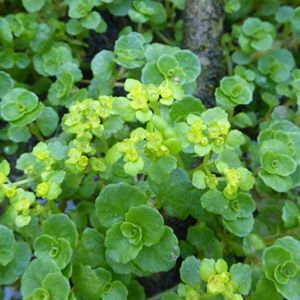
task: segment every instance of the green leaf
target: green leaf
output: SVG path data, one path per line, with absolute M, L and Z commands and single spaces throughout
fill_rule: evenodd
M 20 119 L 23 115 L 24 114 L 20 112 L 16 106 L 15 103 L 7 103 L 3 104 L 2 102 L 1 109 L 1 115 L 4 120 L 8 121 L 12 121 Z
M 201 115 L 205 110 L 205 108 L 203 104 L 200 99 L 197 98 L 192 96 L 185 96 L 181 101 L 177 101 L 171 106 L 170 111 L 170 117 L 173 122 L 177 122 L 184 121 L 189 114 Z
M 78 19 L 86 17 L 93 7 L 93 0 L 85 0 L 87 1 L 79 0 L 72 0 L 71 2 L 70 0 L 68 15 L 72 18 Z
M 258 68 L 261 73 L 265 75 L 269 75 L 272 80 L 278 83 L 282 82 L 286 82 L 290 77 L 291 71 L 295 65 L 295 61 L 293 56 L 291 52 L 286 49 L 282 49 L 278 48 L 273 50 L 272 52 L 265 56 L 259 59 L 258 64 Z
M 211 277 L 212 276 L 216 274 L 215 265 L 216 263 L 214 259 L 211 259 L 205 258 L 201 261 L 200 268 L 200 277 L 203 281 L 208 282 Z
M 30 261 L 32 255 L 31 252 L 30 246 L 26 243 L 20 240 L 16 242 L 14 256 L 10 263 L 9 263 L 5 266 L 0 266 L 0 284 L 3 285 L 10 285 L 17 281 L 18 278 L 22 275 Z
M 111 286 L 108 292 L 103 295 L 102 300 L 127 300 L 128 291 L 126 287 L 119 281 L 114 281 Z
M 91 29 L 96 29 L 102 21 L 103 23 L 103 21 L 100 14 L 98 12 L 94 11 L 90 13 L 81 21 L 81 23 L 84 28 Z
M 162 185 L 158 184 L 151 183 L 151 186 L 154 190 L 156 194 L 158 200 L 164 203 L 164 208 L 168 215 L 177 217 L 183 219 L 187 217 L 189 213 L 189 205 L 194 199 L 191 194 L 192 189 L 192 185 L 189 179 L 188 175 L 184 170 L 180 169 L 175 169 L 170 175 L 169 179 Z
M 1 172 L 2 173 L 6 176 L 8 176 L 10 172 L 11 171 L 9 162 L 6 160 L 2 160 L 0 164 Z
M 280 284 L 276 282 L 275 281 L 275 286 L 278 292 L 283 295 L 286 299 L 296 300 L 299 296 L 300 290 L 300 273 L 298 268 L 298 271 L 295 277 L 290 279 L 287 284 Z
M 187 241 L 193 245 L 197 250 L 202 250 L 204 249 L 211 244 L 215 238 L 213 231 L 203 224 L 198 224 L 200 225 L 190 226 L 188 229 L 187 237 Z
M 114 71 L 115 65 L 114 60 L 114 56 L 113 52 L 107 50 L 103 50 L 101 51 L 95 55 L 91 62 L 91 67 L 94 77 L 100 78 L 103 80 L 111 80 Z
M 77 245 L 78 235 L 75 223 L 65 214 L 61 213 L 59 214 L 53 214 L 48 217 L 42 224 L 42 229 L 43 233 L 51 236 L 55 238 L 63 238 L 70 242 L 71 246 L 74 247 Z
M 112 112 L 120 117 L 125 121 L 127 122 L 131 122 L 135 120 L 135 112 L 130 106 L 130 102 L 127 98 L 123 97 L 114 97 L 112 100 Z
M 178 52 L 179 48 L 166 45 L 157 43 L 155 43 L 147 45 L 145 55 L 147 62 L 156 62 L 159 58 L 160 56 L 164 54 L 173 55 L 177 52 Z
M 45 107 L 43 111 L 36 121 L 37 123 L 37 125 L 43 135 L 47 137 L 51 136 L 55 131 L 58 125 L 59 119 L 58 115 L 55 110 L 51 107 Z
M 181 10 L 184 10 L 185 6 L 185 1 L 183 0 L 171 0 L 171 4 L 172 2 L 175 6 L 177 8 Z
M 47 275 L 53 273 L 58 272 L 60 271 L 58 267 L 54 261 L 49 259 L 43 259 L 39 258 L 32 261 L 26 269 L 22 277 L 21 282 L 21 292 L 23 297 L 26 297 L 33 293 L 34 291 L 42 286 L 43 281 Z
M 44 5 L 46 1 L 47 0 L 22 0 L 22 3 L 24 7 L 27 11 L 31 13 L 34 12 L 41 10 L 41 9 Z
M 9 126 L 8 131 L 8 138 L 15 143 L 26 142 L 30 139 L 31 135 L 31 134 L 27 126 L 23 127 Z
M 167 180 L 171 172 L 177 167 L 177 163 L 176 159 L 172 156 L 162 156 L 162 157 L 155 160 L 151 162 L 148 168 L 148 174 L 151 180 L 152 180 L 157 183 L 162 183 L 162 182 Z
M 35 255 L 38 258 L 46 258 L 53 259 L 57 264 L 60 269 L 64 269 L 70 262 L 72 257 L 73 252 L 71 247 L 69 241 L 63 238 L 55 238 L 47 234 L 43 234 L 35 239 L 34 243 Z
M 248 169 L 241 167 L 238 168 L 238 169 L 241 173 L 241 177 L 239 185 L 240 189 L 244 191 L 248 191 L 252 189 L 255 183 L 255 179 L 253 175 Z
M 66 24 L 66 32 L 71 35 L 75 35 L 74 36 L 81 33 L 83 31 L 83 27 L 80 21 L 76 19 L 70 19 Z
M 289 200 L 286 200 L 282 209 L 282 219 L 284 223 L 285 227 L 289 228 L 294 227 L 295 227 L 299 224 L 300 218 L 300 212 L 298 207 L 296 204 Z
M 277 175 L 286 177 L 290 175 L 296 171 L 297 165 L 296 161 L 287 155 L 279 153 L 268 151 L 262 154 L 261 160 L 262 166 L 266 172 Z
M 13 121 L 11 121 L 11 124 L 15 126 L 25 126 L 35 121 L 40 115 L 43 111 L 44 107 L 43 103 L 39 102 L 36 108 L 30 112 L 25 114 L 23 117 L 17 120 Z
M 244 105 L 248 104 L 253 100 L 252 96 L 252 91 L 249 83 L 245 80 L 239 76 L 235 75 L 236 76 L 231 76 L 225 77 L 221 80 L 220 87 L 216 89 L 215 95 L 218 104 L 226 109 L 228 109 L 237 105 Z
M 140 156 L 137 161 L 133 162 L 129 161 L 124 164 L 124 171 L 129 175 L 134 177 L 135 176 L 142 172 L 142 171 L 144 167 L 144 162 L 142 158 Z
M 285 249 L 284 246 L 274 245 L 264 250 L 262 260 L 262 265 L 265 276 L 269 279 L 273 281 L 275 281 L 274 273 L 277 266 L 280 265 L 289 260 L 292 260 L 292 255 L 289 250 Z
M 107 231 L 105 240 L 106 252 L 106 256 L 113 261 L 119 263 L 125 264 L 129 262 L 135 258 L 142 249 L 142 242 L 135 244 L 131 243 L 131 242 L 128 238 L 124 236 L 120 228 L 120 223 L 115 224 Z
M 221 120 L 227 120 L 228 116 L 228 115 L 222 108 L 216 107 L 215 108 L 211 108 L 207 110 L 201 114 L 201 119 L 208 125 L 210 125 Z
M 114 51 L 117 57 L 115 60 L 117 63 L 129 69 L 133 69 L 142 66 L 144 62 L 144 56 L 145 50 L 144 45 L 144 41 L 141 35 L 137 33 L 132 32 L 127 35 L 123 35 L 116 41 Z
M 0 64 L 1 68 L 8 69 L 12 68 L 14 65 L 14 53 L 12 49 L 2 49 L 4 50 L 0 50 Z M 3 40 L 3 37 L 2 38 Z
M 14 88 L 4 95 L 1 105 L 2 113 L 3 118 L 8 121 L 12 121 L 16 120 L 20 118 L 25 114 L 29 113 L 35 109 L 38 105 L 38 97 L 34 93 L 22 88 Z M 14 106 L 14 111 L 13 109 Z
M 203 171 L 199 170 L 198 170 L 193 173 L 192 182 L 193 186 L 194 186 L 199 189 L 203 189 L 202 190 L 206 188 L 206 180 L 205 182 L 206 177 L 205 173 Z
M 96 200 L 96 213 L 99 220 L 102 225 L 106 227 L 110 227 L 114 224 L 124 220 L 125 215 L 129 208 L 143 204 L 145 204 L 147 200 L 145 194 L 136 187 L 125 183 L 119 183 L 117 184 L 112 184 L 108 185 L 103 189 L 99 195 Z
M 204 208 L 208 211 L 212 213 L 219 214 L 223 214 L 223 213 L 228 206 L 228 202 L 226 198 L 223 195 L 223 193 L 216 189 L 214 190 L 210 190 L 204 194 L 201 198 L 201 203 L 203 207 Z
M 0 225 L 0 266 L 5 266 L 9 264 L 12 260 L 15 254 L 16 241 L 15 240 L 14 235 L 12 230 L 3 225 Z
M 267 279 L 264 276 L 259 279 L 257 285 L 256 283 L 256 288 L 255 292 L 252 293 L 252 295 L 251 299 L 254 300 L 266 299 L 269 298 L 275 300 L 283 300 L 283 298 L 276 290 L 273 282 Z
M 181 265 L 180 270 L 180 275 L 181 279 L 184 283 L 196 288 L 200 287 L 201 282 L 200 275 L 200 260 L 193 256 L 188 256 L 183 262 Z
M 275 245 L 278 245 L 283 247 L 289 250 L 293 257 L 293 259 L 300 267 L 300 241 L 290 236 L 286 236 L 284 237 L 276 240 Z
M 177 52 L 174 55 L 177 60 L 179 64 L 180 68 L 182 68 L 186 76 L 185 77 L 185 84 L 187 84 L 195 81 L 200 74 L 201 72 L 201 67 L 200 62 L 198 57 L 189 50 L 181 50 Z
M 294 9 L 291 21 L 292 25 L 293 26 L 295 30 L 299 32 L 300 30 L 300 11 L 299 7 L 298 7 Z
M 104 236 L 96 230 L 91 228 L 86 228 L 83 232 L 81 236 L 81 238 L 78 249 L 78 257 L 81 263 L 85 265 L 89 265 L 94 268 L 97 267 L 101 266 L 105 264 L 105 255 Z
M 178 241 L 171 228 L 166 227 L 165 232 L 159 243 L 150 247 L 143 247 L 138 256 L 134 259 L 134 263 L 144 272 L 154 273 L 161 272 L 165 272 L 169 270 L 174 266 L 179 255 Z
M 146 63 L 142 70 L 142 82 L 145 83 L 159 85 L 164 81 L 164 77 L 163 76 L 160 72 L 157 67 L 156 62 L 150 62 Z
M 58 273 L 51 273 L 47 275 L 46 276 L 43 281 L 42 284 L 43 289 L 47 291 L 49 295 L 50 299 L 56 299 L 67 300 L 69 297 L 70 286 L 69 282 L 61 273 L 57 272 Z
M 252 230 L 254 225 L 254 220 L 252 216 L 251 217 L 245 218 L 241 218 L 234 220 L 227 220 L 224 218 L 222 219 L 225 226 L 229 231 L 236 235 L 240 237 L 244 237 L 248 235 Z
M 157 62 L 157 66 L 159 71 L 166 77 L 172 77 L 175 73 L 176 68 L 178 67 L 178 63 L 175 57 L 172 57 L 174 56 L 164 54 L 160 56 Z
M 223 212 L 223 217 L 227 220 L 235 220 L 239 218 L 246 218 L 251 217 L 253 212 L 255 209 L 255 202 L 250 194 L 244 193 L 239 193 L 236 198 L 229 201 L 227 209 Z
M 145 205 L 139 205 L 141 206 L 134 207 L 129 209 L 125 216 L 126 221 L 130 222 L 140 227 L 142 231 L 142 238 L 143 244 L 147 246 L 151 246 L 158 243 L 163 235 L 165 230 L 163 217 L 161 215 L 156 209 L 148 207 Z
M 72 280 L 74 287 L 79 295 L 84 299 L 95 300 L 99 300 L 100 295 L 104 294 L 103 293 L 103 288 L 105 283 L 107 283 L 107 278 L 103 281 L 91 267 L 91 266 L 79 264 L 75 264 L 73 270 L 72 276 Z
M 11 45 L 13 42 L 13 33 L 11 29 L 10 24 L 5 17 L 0 17 L 0 41 L 6 46 L 11 46 Z M 7 67 L 9 68 L 9 63 Z
M 252 271 L 250 266 L 245 264 L 237 263 L 238 264 L 233 264 L 230 268 L 230 275 L 231 281 L 235 282 L 237 285 L 237 293 L 244 295 L 248 295 L 250 291 L 252 282 Z
M 0 98 L 2 97 L 13 88 L 14 84 L 14 81 L 8 73 L 1 71 L 0 72 Z
M 107 5 L 107 8 L 110 13 L 115 16 L 123 16 L 127 15 L 129 10 L 131 7 L 131 0 L 115 0 L 113 1 Z
M 291 177 L 287 176 L 287 177 L 280 176 L 278 175 L 270 174 L 263 170 L 260 170 L 259 175 L 259 177 L 263 180 L 266 185 L 270 187 L 274 190 L 278 192 L 287 192 L 292 188 L 293 184 Z
M 243 133 L 238 130 L 231 130 L 227 136 L 225 142 L 225 146 L 229 149 L 235 149 L 239 147 L 243 144 L 244 144 L 245 140 Z

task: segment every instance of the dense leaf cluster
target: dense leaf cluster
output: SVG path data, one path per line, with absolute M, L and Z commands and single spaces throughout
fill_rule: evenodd
M 193 95 L 201 68 L 200 59 L 189 50 L 180 48 L 183 29 L 182 12 L 185 6 L 184 0 L 66 0 L 0 1 L 0 297 L 12 289 L 19 290 L 24 300 L 141 300 L 147 298 L 141 282 L 150 282 L 153 274 L 179 270 L 180 279 L 170 291 L 162 291 L 152 299 L 172 300 L 223 299 L 227 300 L 300 299 L 300 197 L 300 71 L 299 67 L 300 25 L 299 0 L 284 1 L 226 0 L 224 6 L 227 15 L 225 23 L 227 29 L 222 39 L 227 73 L 215 91 L 216 107 L 206 108 L 204 102 Z M 113 47 L 99 45 L 100 49 L 90 49 L 89 35 L 104 37 L 112 21 L 125 25 L 118 33 Z M 181 233 L 174 223 L 178 223 L 186 229 Z

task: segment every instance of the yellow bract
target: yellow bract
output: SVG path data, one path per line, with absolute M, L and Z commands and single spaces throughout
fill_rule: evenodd
M 45 197 L 47 194 L 49 190 L 49 186 L 48 183 L 44 182 L 40 183 L 39 183 L 36 188 L 36 195 L 39 197 Z

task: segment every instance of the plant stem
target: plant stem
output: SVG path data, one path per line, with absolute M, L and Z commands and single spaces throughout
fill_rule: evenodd
M 209 152 L 209 153 L 205 155 L 203 160 L 202 163 L 193 169 L 192 168 L 189 172 L 189 173 L 191 177 L 193 173 L 198 170 L 205 170 L 206 167 L 209 161 L 211 156 L 211 152 Z
M 294 228 L 296 229 L 291 229 L 285 232 L 274 234 L 276 235 L 267 236 L 263 239 L 264 243 L 268 246 L 268 245 L 272 245 L 276 240 L 282 237 L 289 235 L 293 237 L 298 237 L 299 235 L 299 228 Z
M 34 181 L 34 179 L 32 178 L 26 178 L 28 179 L 21 180 L 13 183 L 13 185 L 18 186 L 26 184 Z
M 178 166 L 181 168 L 185 168 L 184 164 L 180 155 L 181 154 L 177 154 L 176 158 L 178 163 Z
M 155 33 L 157 36 L 158 37 L 164 42 L 169 45 L 173 45 L 172 41 L 169 39 L 164 35 L 160 32 L 156 31 Z
M 92 81 L 87 79 L 84 79 L 80 80 L 80 83 L 86 84 L 90 84 L 91 82 Z
M 38 141 L 44 141 L 44 139 L 39 130 L 39 129 L 35 123 L 31 123 L 29 126 L 30 132 L 36 137 Z
M 167 290 L 163 291 L 163 292 L 153 296 L 149 298 L 146 299 L 148 300 L 160 300 L 164 294 L 165 295 L 167 293 L 171 292 L 175 292 L 177 290 L 178 286 L 178 285 L 175 286 Z
M 114 85 L 116 87 L 124 87 L 124 83 L 122 82 L 115 82 Z
M 154 102 L 150 103 L 150 107 L 153 111 L 155 115 L 160 116 L 160 112 L 159 108 L 160 104 L 157 100 L 157 102 Z

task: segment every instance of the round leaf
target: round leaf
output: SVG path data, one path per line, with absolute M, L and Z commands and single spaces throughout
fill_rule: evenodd
M 7 226 L 0 225 L 0 266 L 5 266 L 10 262 L 11 262 L 14 256 L 16 243 L 14 236 L 13 231 L 6 227 Z
M 143 244 L 147 246 L 151 246 L 158 243 L 163 235 L 165 230 L 163 217 L 161 215 L 156 209 L 148 207 L 145 205 L 140 205 L 142 206 L 134 207 L 129 209 L 125 216 L 126 221 L 131 222 L 137 225 L 141 228 L 142 232 L 142 236 Z
M 142 271 L 152 273 L 162 272 L 166 272 L 174 266 L 179 255 L 178 241 L 171 228 L 166 227 L 165 232 L 159 243 L 150 247 L 143 247 L 143 248 L 137 257 L 134 262 Z
M 143 204 L 147 202 L 146 195 L 142 192 L 136 187 L 125 183 L 119 183 L 117 184 L 111 184 L 107 186 L 103 189 L 99 195 L 96 200 L 96 213 L 99 220 L 102 225 L 106 227 L 110 227 L 114 224 L 124 220 L 124 215 L 129 209 L 129 208 Z

